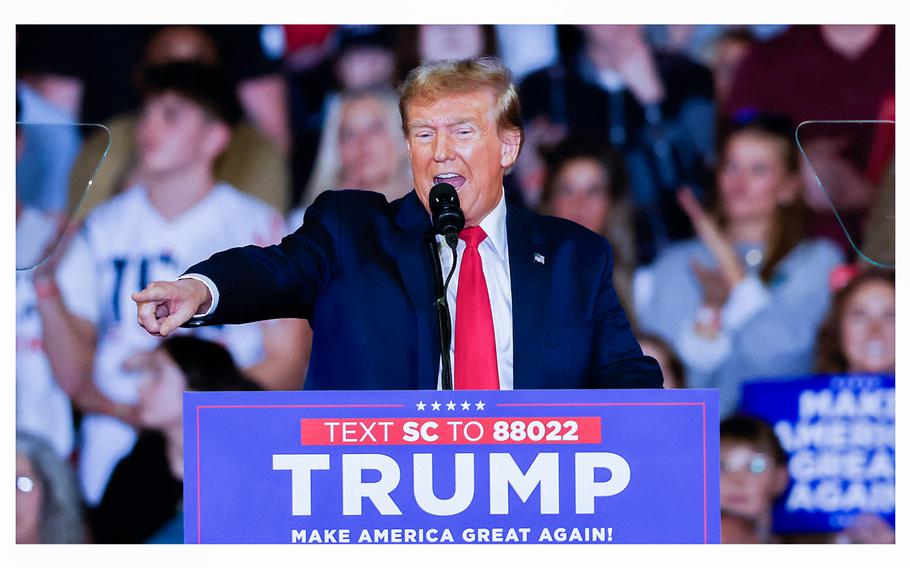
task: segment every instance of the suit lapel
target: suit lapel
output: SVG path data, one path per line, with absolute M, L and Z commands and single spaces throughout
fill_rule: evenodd
M 434 277 L 430 254 L 426 246 L 425 234 L 431 226 L 430 218 L 416 194 L 413 190 L 401 200 L 401 205 L 395 220 L 397 226 L 393 229 L 391 239 L 394 249 L 395 257 L 404 287 L 415 311 L 417 328 L 416 340 L 418 388 L 433 390 L 437 389 L 437 381 L 440 352 L 439 347 L 439 335 L 433 303 Z
M 512 295 L 513 353 L 513 366 L 514 388 L 539 388 L 540 361 L 544 348 L 545 324 L 551 285 L 551 263 L 547 259 L 548 251 L 545 247 L 541 236 L 529 213 L 520 207 L 507 206 L 506 222 L 508 239 L 510 274 Z

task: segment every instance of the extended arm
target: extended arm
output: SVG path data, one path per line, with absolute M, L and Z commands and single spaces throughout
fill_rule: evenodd
M 218 305 L 203 321 L 207 324 L 237 324 L 270 319 L 291 318 L 309 319 L 318 294 L 330 280 L 336 266 L 331 232 L 338 219 L 337 200 L 330 192 L 324 192 L 308 210 L 303 225 L 294 233 L 284 238 L 279 244 L 267 247 L 249 246 L 236 248 L 221 252 L 189 268 L 186 272 L 205 276 L 213 282 L 218 292 Z M 139 322 L 150 334 L 165 336 L 197 315 L 205 314 L 213 298 L 205 284 L 194 279 L 181 279 L 175 282 L 153 282 L 144 290 L 132 296 L 138 305 Z

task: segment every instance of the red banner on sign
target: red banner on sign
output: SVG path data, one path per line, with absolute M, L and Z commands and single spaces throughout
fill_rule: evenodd
M 580 417 L 460 418 L 410 418 L 342 419 L 300 419 L 301 445 L 420 445 L 443 444 L 601 444 L 601 417 Z

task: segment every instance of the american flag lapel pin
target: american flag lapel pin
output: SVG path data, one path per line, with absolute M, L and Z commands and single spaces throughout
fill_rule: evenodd
M 534 262 L 543 265 L 545 264 L 545 258 L 542 254 L 538 253 L 535 252 L 533 258 Z

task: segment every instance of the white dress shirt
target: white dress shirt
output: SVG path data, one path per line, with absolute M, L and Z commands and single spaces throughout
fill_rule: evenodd
M 501 390 L 512 390 L 514 385 L 513 374 L 513 365 L 512 300 L 506 222 L 506 207 L 504 191 L 497 206 L 481 221 L 480 226 L 488 236 L 478 247 L 491 304 L 496 346 L 498 375 Z M 451 318 L 452 340 L 450 350 L 450 359 L 452 363 L 452 376 L 455 377 L 454 334 L 457 309 L 456 303 L 460 265 L 466 245 L 460 238 L 457 247 L 458 255 L 456 269 L 447 289 L 447 298 Z M 187 274 L 180 277 L 199 280 L 207 286 L 212 296 L 212 305 L 203 316 L 213 313 L 217 307 L 219 296 L 217 286 L 208 278 L 199 274 Z M 452 252 L 442 241 L 442 236 L 437 236 L 443 279 L 447 277 L 452 264 Z M 437 385 L 437 389 L 441 389 L 442 366 L 440 362 Z

